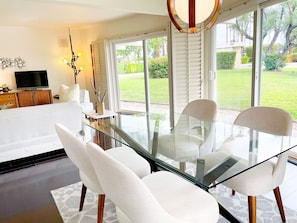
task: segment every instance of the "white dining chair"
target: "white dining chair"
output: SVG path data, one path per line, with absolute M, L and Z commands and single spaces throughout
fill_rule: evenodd
M 87 150 L 97 176 L 100 183 L 107 196 L 115 204 L 118 218 L 121 223 L 195 223 L 199 222 L 208 223 L 213 223 L 218 221 L 219 215 L 218 203 L 212 195 L 184 179 L 168 171 L 158 171 L 146 176 L 141 179 L 132 171 L 109 154 L 104 152 L 97 144 L 91 142 L 87 144 Z
M 104 208 L 105 194 L 100 184 L 97 180 L 97 177 L 88 155 L 86 149 L 86 144 L 79 138 L 74 135 L 71 131 L 58 122 L 55 126 L 56 131 L 64 147 L 65 152 L 69 158 L 79 170 L 80 177 L 82 182 L 82 189 L 79 210 L 82 211 L 87 188 L 93 192 L 98 194 L 98 210 L 97 223 L 103 223 Z M 143 158 L 130 148 L 126 147 L 116 147 L 105 151 L 104 152 L 108 154 L 120 162 L 132 171 L 139 177 L 141 178 L 151 173 L 151 169 L 150 164 Z M 102 162 L 99 159 L 98 162 Z
M 180 169 L 184 171 L 186 168 L 186 161 L 193 161 L 203 154 L 211 150 L 214 142 L 214 137 L 215 129 L 212 121 L 214 121 L 216 117 L 217 111 L 217 107 L 216 103 L 212 100 L 206 99 L 198 99 L 189 103 L 184 109 L 181 114 L 182 114 L 173 130 L 170 134 L 158 136 L 157 152 L 175 161 L 179 161 Z M 200 128 L 198 121 L 208 121 L 204 123 L 204 128 Z
M 276 161 L 267 161 L 249 170 L 238 175 L 223 183 L 226 186 L 232 189 L 232 190 L 248 196 L 249 210 L 249 218 L 251 223 L 256 223 L 256 196 L 265 194 L 273 190 L 283 222 L 287 221 L 286 220 L 281 197 L 279 186 L 283 181 L 285 173 L 288 156 L 288 152 L 285 152 L 277 157 Z M 251 107 L 241 112 L 237 117 L 234 122 L 235 125 L 245 126 L 255 130 L 277 135 L 286 136 L 290 136 L 292 132 L 292 119 L 289 113 L 279 108 L 259 106 L 260 107 Z

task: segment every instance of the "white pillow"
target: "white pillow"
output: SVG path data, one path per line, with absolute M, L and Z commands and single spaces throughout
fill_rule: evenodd
M 59 93 L 60 99 L 59 97 L 59 102 L 71 102 L 69 101 L 81 102 L 79 101 L 80 91 L 79 84 L 76 84 L 71 86 L 67 86 L 62 84 L 60 87 L 60 91 Z

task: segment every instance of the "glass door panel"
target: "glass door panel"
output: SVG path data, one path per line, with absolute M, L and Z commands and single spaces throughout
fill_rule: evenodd
M 297 22 L 287 22 L 292 20 L 293 13 L 297 13 L 297 2 L 292 0 L 263 9 L 263 28 L 268 27 L 262 32 L 264 33 L 262 50 L 263 54 L 263 63 L 262 74 L 260 104 L 264 106 L 272 106 L 279 107 L 289 112 L 294 120 L 297 121 L 297 92 L 295 89 L 297 85 L 297 73 L 296 58 L 297 48 L 293 46 L 297 43 L 295 36 L 297 32 L 297 28 L 291 30 L 293 23 L 297 26 Z M 273 26 L 271 26 L 271 21 L 274 21 Z
M 297 23 L 294 18 L 295 18 L 297 11 L 297 3 L 293 0 L 289 0 L 289 1 L 268 7 L 263 10 L 263 34 L 264 32 L 262 51 L 263 52 L 262 59 L 263 68 L 262 69 L 261 89 L 260 100 L 260 105 L 278 107 L 283 109 L 289 112 L 294 121 L 293 126 L 293 135 L 297 137 L 297 127 L 296 123 L 297 117 L 297 93 L 296 89 L 297 83 L 297 56 L 296 38 L 297 28 L 291 28 L 296 27 Z M 297 159 L 297 149 L 292 149 L 290 154 L 291 158 Z
M 155 37 L 132 42 L 121 43 L 115 45 L 117 62 L 117 73 L 119 85 L 120 110 L 124 111 L 139 112 L 169 112 L 169 97 L 168 74 L 167 40 L 166 35 L 161 37 Z
M 147 39 L 147 53 L 148 63 L 149 85 L 150 109 L 151 112 L 164 113 L 169 113 L 169 93 L 168 70 L 168 65 L 167 42 L 167 36 L 158 37 Z
M 131 42 L 116 44 L 117 69 L 119 82 L 120 110 L 124 110 L 145 111 L 145 101 L 144 74 L 143 51 L 143 45 L 142 41 L 134 41 L 136 42 Z
M 252 60 L 253 41 L 249 39 L 253 34 L 253 13 L 249 13 L 222 23 L 217 24 L 216 37 L 217 76 L 216 91 L 217 102 L 219 110 L 218 115 L 218 120 L 224 121 L 232 123 L 239 112 L 251 106 Z M 245 33 L 238 31 L 243 29 Z

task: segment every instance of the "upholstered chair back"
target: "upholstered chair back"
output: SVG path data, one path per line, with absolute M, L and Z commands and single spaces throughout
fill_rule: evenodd
M 56 125 L 55 123 L 55 128 L 60 139 L 64 147 L 64 149 L 67 155 L 72 162 L 76 165 L 80 172 L 80 176 L 81 176 L 83 182 L 87 184 L 88 188 L 89 188 L 93 191 L 96 191 L 98 194 L 103 193 L 104 193 L 100 185 L 95 172 L 89 158 L 86 148 L 85 142 L 83 142 L 80 138 L 76 137 L 73 133 L 64 126 L 58 123 Z M 103 151 L 102 147 L 100 149 Z

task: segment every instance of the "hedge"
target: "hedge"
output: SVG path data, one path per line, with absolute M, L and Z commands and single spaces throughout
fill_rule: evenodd
M 143 63 L 135 63 L 123 62 L 119 62 L 118 65 L 118 73 L 120 74 L 137 73 L 142 73 L 144 71 L 143 68 Z
M 217 52 L 217 69 L 233 69 L 235 62 L 235 60 L 236 52 Z

